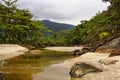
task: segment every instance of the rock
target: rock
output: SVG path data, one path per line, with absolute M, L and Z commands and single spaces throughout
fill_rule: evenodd
M 100 46 L 97 50 L 105 49 L 109 49 L 118 48 L 120 47 L 120 37 L 118 38 L 116 38 L 102 46 Z
M 78 79 L 75 78 L 71 80 L 120 80 L 120 74 L 119 70 L 115 71 L 106 71 L 94 74 L 90 73 L 92 74 L 88 74 L 82 77 L 83 78 L 76 78 Z
M 116 56 L 120 55 L 120 48 L 119 48 L 112 50 L 111 55 L 110 53 L 109 57 Z
M 94 62 L 86 61 L 84 62 L 78 62 L 73 65 L 70 72 L 71 77 L 78 78 L 83 77 L 81 76 L 85 75 L 89 73 L 102 72 L 104 70 L 105 70 L 103 66 L 101 66 L 103 65 L 97 62 Z
M 78 49 L 75 50 L 70 53 L 71 54 L 74 56 L 79 56 L 86 53 L 90 51 L 90 48 L 89 47 L 85 47 L 80 50 Z
M 39 54 L 43 52 L 39 50 L 38 50 L 31 50 L 30 53 L 35 54 Z
M 90 48 L 89 47 L 85 47 L 79 51 L 78 55 L 81 55 L 86 53 L 90 51 Z
M 108 65 L 115 64 L 117 61 L 118 63 L 118 60 L 106 59 L 101 59 L 100 58 L 99 63 L 106 65 Z
M 77 49 L 69 53 L 72 54 L 70 55 L 77 56 L 77 53 L 81 50 Z

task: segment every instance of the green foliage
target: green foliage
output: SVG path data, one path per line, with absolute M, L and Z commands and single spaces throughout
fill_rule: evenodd
M 33 16 L 28 9 L 21 9 L 17 8 L 16 4 L 17 0 L 3 0 L 4 3 L 2 3 L 4 4 L 0 3 L 0 36 L 1 34 L 0 39 L 0 43 L 14 43 L 26 45 L 29 44 L 29 45 L 40 46 L 42 45 L 41 39 L 42 35 L 42 32 L 40 31 L 47 30 L 47 28 L 45 28 L 41 21 L 33 20 L 32 21 Z
M 68 29 L 72 29 L 75 27 L 71 25 L 59 24 L 58 26 L 58 23 L 48 21 L 48 20 L 43 21 L 44 25 L 43 26 L 42 22 L 37 20 L 32 20 L 33 16 L 28 9 L 19 9 L 16 5 L 17 0 L 1 0 L 5 3 L 0 3 L 0 43 L 14 43 L 27 45 L 40 46 L 46 46 L 71 45 L 86 44 L 90 44 L 94 42 L 99 42 L 103 41 L 112 36 L 115 36 L 120 35 L 120 0 L 102 0 L 106 2 L 106 1 L 110 2 L 111 5 L 109 6 L 107 11 L 103 11 L 102 13 L 97 13 L 96 16 L 95 16 L 88 21 L 84 20 L 81 21 L 81 24 L 76 26 L 74 30 L 68 30 Z M 44 36 L 45 33 L 51 35 L 52 33 L 52 36 Z M 47 25 L 47 28 L 43 27 L 45 26 Z M 68 26 L 72 26 L 70 27 L 68 28 Z M 46 33 L 46 31 L 48 32 L 50 33 Z M 65 30 L 65 31 L 62 30 L 66 29 Z M 60 26 L 62 25 L 63 27 Z M 51 26 L 48 26 L 49 25 Z
M 112 36 L 116 36 L 120 35 L 120 0 L 102 0 L 104 1 L 108 1 L 112 4 L 108 7 L 108 10 L 107 11 L 103 11 L 102 13 L 95 14 L 97 15 L 95 16 L 88 21 L 84 20 L 80 22 L 82 23 L 76 27 L 76 29 L 70 34 L 75 35 L 68 41 L 73 40 L 71 43 L 74 44 L 92 44 L 94 42 L 99 42 L 103 41 L 108 38 Z M 77 43 L 72 43 L 72 42 L 76 42 Z
M 72 35 L 71 34 L 73 28 L 74 30 L 75 26 L 68 24 L 66 24 L 54 22 L 47 20 L 43 20 L 42 22 L 44 23 L 45 27 L 47 27 L 50 31 L 46 33 L 45 31 L 44 33 L 44 37 L 41 38 L 44 40 L 43 43 L 44 46 L 63 46 L 70 45 L 69 42 L 70 44 L 72 40 L 70 41 L 71 38 L 70 37 L 74 36 Z
M 45 26 L 50 30 L 54 32 L 58 32 L 57 33 L 62 31 L 65 30 L 71 30 L 75 28 L 75 26 L 73 25 L 61 23 L 55 22 L 48 20 L 44 20 L 42 21 Z
M 108 38 L 110 34 L 107 32 L 103 32 L 99 34 L 100 41 L 101 41 L 106 38 Z

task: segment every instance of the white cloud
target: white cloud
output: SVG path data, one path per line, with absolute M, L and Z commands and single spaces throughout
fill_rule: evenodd
M 19 0 L 18 5 L 19 3 L 20 7 L 24 8 L 28 8 L 36 17 L 37 15 L 37 19 L 48 19 L 52 20 L 57 21 L 68 23 L 75 24 L 79 24 L 80 20 L 86 19 L 90 19 L 93 16 L 99 11 L 103 11 L 103 10 L 107 9 L 108 4 L 104 3 L 100 0 Z

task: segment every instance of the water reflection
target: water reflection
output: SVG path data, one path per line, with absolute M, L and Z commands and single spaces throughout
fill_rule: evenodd
M 5 80 L 32 80 L 32 74 L 31 73 L 27 74 L 29 73 L 12 73 L 8 74 L 5 74 Z
M 0 72 L 1 70 L 4 75 L 5 79 L 6 80 L 36 80 L 32 78 L 34 77 L 33 76 L 38 73 L 44 72 L 45 68 L 50 65 L 62 62 L 67 59 L 70 58 L 69 54 L 68 54 L 64 52 L 60 52 L 48 51 L 44 51 L 44 53 L 42 54 L 32 54 L 28 53 L 14 58 L 4 61 L 0 62 Z M 45 80 L 43 79 L 37 79 L 40 80 Z M 57 73 L 60 75 L 62 74 Z

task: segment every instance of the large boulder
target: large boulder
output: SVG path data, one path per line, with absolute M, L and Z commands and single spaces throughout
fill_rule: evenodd
M 116 56 L 120 55 L 120 48 L 119 48 L 112 50 L 111 55 L 110 53 L 109 57 Z M 120 46 L 120 45 L 119 44 L 119 46 Z
M 82 62 L 78 62 L 73 65 L 70 72 L 71 77 L 78 78 L 83 77 L 81 76 L 85 75 L 89 73 L 92 73 L 101 72 L 105 70 L 102 64 L 101 64 L 97 62 L 84 61 Z
M 101 46 L 96 50 L 106 49 L 110 48 L 108 49 L 119 48 L 120 46 L 120 37 L 115 39 L 114 39 L 111 41 L 102 46 Z

